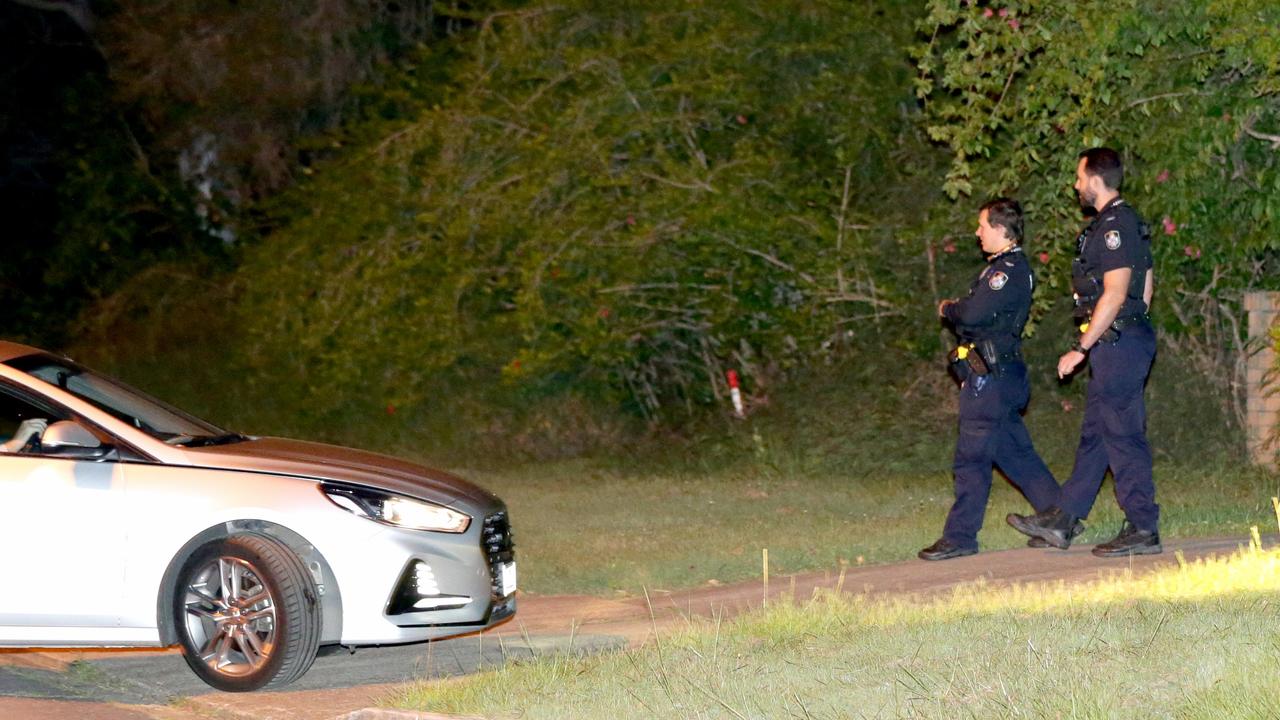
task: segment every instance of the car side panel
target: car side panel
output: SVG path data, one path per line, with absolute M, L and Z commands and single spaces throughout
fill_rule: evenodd
M 326 548 L 337 542 L 359 546 L 382 529 L 334 506 L 318 490 L 315 481 L 247 472 L 153 464 L 127 464 L 124 469 L 129 483 L 129 511 L 135 520 L 126 539 L 130 559 L 125 569 L 126 585 L 122 626 L 156 628 L 157 601 L 165 572 L 183 546 L 206 529 L 239 521 L 259 521 L 285 527 L 312 543 L 328 560 Z

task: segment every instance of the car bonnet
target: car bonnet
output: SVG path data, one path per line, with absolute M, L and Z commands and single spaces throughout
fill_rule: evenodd
M 448 503 L 460 500 L 486 507 L 500 503 L 496 497 L 479 487 L 450 473 L 385 455 L 338 446 L 282 438 L 258 437 L 238 443 L 185 449 L 191 464 L 204 467 L 262 472 L 357 484 L 435 502 Z

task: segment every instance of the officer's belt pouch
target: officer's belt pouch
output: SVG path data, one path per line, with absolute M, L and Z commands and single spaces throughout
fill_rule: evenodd
M 990 372 L 990 367 L 974 344 L 971 343 L 959 346 L 951 353 L 954 358 L 953 362 L 962 361 L 967 367 L 967 371 L 973 374 L 981 376 L 986 375 Z
M 1121 330 L 1127 325 L 1132 323 L 1122 320 L 1117 320 L 1100 335 L 1098 341 L 1104 343 L 1113 344 L 1119 340 L 1121 334 Z M 1086 314 L 1081 317 L 1077 317 L 1077 321 L 1083 320 L 1078 328 L 1082 336 L 1087 331 L 1091 321 L 1090 315 Z

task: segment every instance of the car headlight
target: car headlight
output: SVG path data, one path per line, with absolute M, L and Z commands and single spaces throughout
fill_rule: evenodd
M 435 504 L 371 489 L 329 485 L 321 485 L 321 489 L 334 504 L 348 511 L 374 521 L 402 528 L 452 533 L 463 533 L 468 528 L 471 518 L 466 514 Z

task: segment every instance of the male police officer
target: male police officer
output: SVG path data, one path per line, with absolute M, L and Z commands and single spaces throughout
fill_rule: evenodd
M 1029 315 L 1034 281 L 1032 270 L 1019 244 L 1023 236 L 1022 209 L 1016 201 L 1004 198 L 990 201 L 981 207 L 976 234 L 989 261 L 963 300 L 942 300 L 938 314 L 953 325 L 962 343 L 953 354 L 953 367 L 962 381 L 959 405 L 959 433 L 953 465 L 956 498 L 946 520 L 943 537 L 917 554 L 923 560 L 943 560 L 977 553 L 977 533 L 981 527 L 991 486 L 993 463 L 999 466 L 1039 512 L 1057 503 L 1060 487 L 1034 449 L 1020 414 L 1030 398 L 1027 371 L 1020 354 L 1020 338 Z
M 1080 154 L 1074 187 L 1084 208 L 1097 211 L 1094 219 L 1079 236 L 1072 280 L 1082 335 L 1059 360 L 1058 377 L 1065 377 L 1088 359 L 1092 374 L 1087 393 L 1086 409 L 1072 475 L 1063 488 L 1059 506 L 1032 516 L 1009 515 L 1008 522 L 1024 533 L 1065 549 L 1072 542 L 1068 530 L 1089 514 L 1108 466 L 1113 472 L 1117 500 L 1127 516 L 1117 537 L 1094 548 L 1092 554 L 1103 557 L 1161 553 L 1162 548 L 1158 532 L 1159 507 L 1155 502 L 1151 452 L 1145 434 L 1144 386 L 1155 354 L 1156 340 L 1147 315 L 1154 289 L 1149 231 L 1139 215 L 1119 195 L 1124 170 L 1118 153 L 1108 148 L 1093 148 Z

